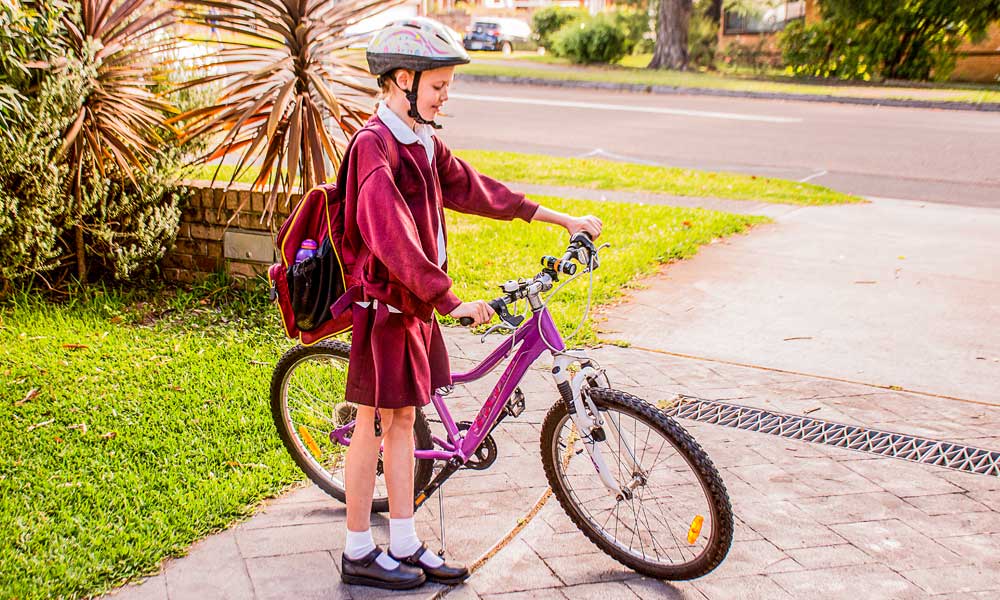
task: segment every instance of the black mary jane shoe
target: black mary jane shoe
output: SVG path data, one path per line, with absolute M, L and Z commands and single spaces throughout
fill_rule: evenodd
M 403 590 L 415 588 L 423 584 L 427 578 L 421 569 L 402 563 L 394 569 L 387 569 L 381 566 L 376 562 L 376 558 L 384 551 L 377 547 L 362 558 L 355 560 L 348 558 L 346 554 L 342 555 L 342 563 L 341 576 L 344 583 L 355 585 L 361 585 L 393 590 Z
M 422 569 L 428 581 L 448 585 L 456 585 L 466 580 L 470 574 L 468 568 L 464 566 L 455 566 L 445 563 L 438 567 L 431 567 L 424 564 L 419 560 L 427 550 L 426 546 L 422 544 L 418 550 L 408 557 L 399 558 L 393 555 L 391 550 L 388 555 L 402 564 Z

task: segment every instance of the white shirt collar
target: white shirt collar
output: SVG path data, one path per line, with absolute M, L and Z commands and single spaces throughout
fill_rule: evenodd
M 389 108 L 385 102 L 380 102 L 377 112 L 377 116 L 389 129 L 399 143 L 404 144 L 420 143 L 425 149 L 429 162 L 433 162 L 434 152 L 434 144 L 432 139 L 434 130 L 430 125 L 417 124 L 414 130 L 409 128 L 397 114 Z

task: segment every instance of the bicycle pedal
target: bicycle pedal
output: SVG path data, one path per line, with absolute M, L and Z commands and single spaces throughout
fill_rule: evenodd
M 508 401 L 506 405 L 506 409 L 509 415 L 514 418 L 519 417 L 525 409 L 525 398 L 523 393 L 518 386 L 515 390 L 512 396 Z

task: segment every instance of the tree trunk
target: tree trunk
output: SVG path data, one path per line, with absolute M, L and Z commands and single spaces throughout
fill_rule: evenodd
M 82 195 L 82 161 L 77 166 L 75 179 L 74 190 L 76 205 L 77 217 L 78 221 L 75 227 L 75 239 L 78 279 L 81 285 L 86 285 L 87 270 L 83 224 L 84 216 L 84 211 Z
M 653 69 L 665 69 L 686 70 L 688 63 L 688 36 L 689 24 L 692 11 L 692 0 L 660 0 L 656 41 L 653 58 L 647 67 Z

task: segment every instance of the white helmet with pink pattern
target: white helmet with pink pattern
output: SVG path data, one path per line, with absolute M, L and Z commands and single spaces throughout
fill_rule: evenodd
M 436 20 L 420 17 L 413 17 L 393 23 L 375 34 L 367 49 L 367 58 L 370 72 L 378 77 L 399 68 L 409 69 L 418 72 L 443 67 L 470 63 L 468 54 L 459 42 L 455 40 L 444 25 Z
M 421 17 L 413 17 L 391 24 L 375 34 L 367 49 L 367 58 L 370 72 L 378 77 L 380 86 L 388 78 L 396 82 L 393 72 L 398 69 L 407 69 L 415 72 L 410 89 L 403 89 L 410 104 L 408 114 L 419 123 L 430 125 L 437 129 L 442 128 L 436 122 L 425 120 L 420 114 L 417 103 L 417 93 L 422 71 L 469 63 L 470 59 L 464 48 L 439 21 Z

